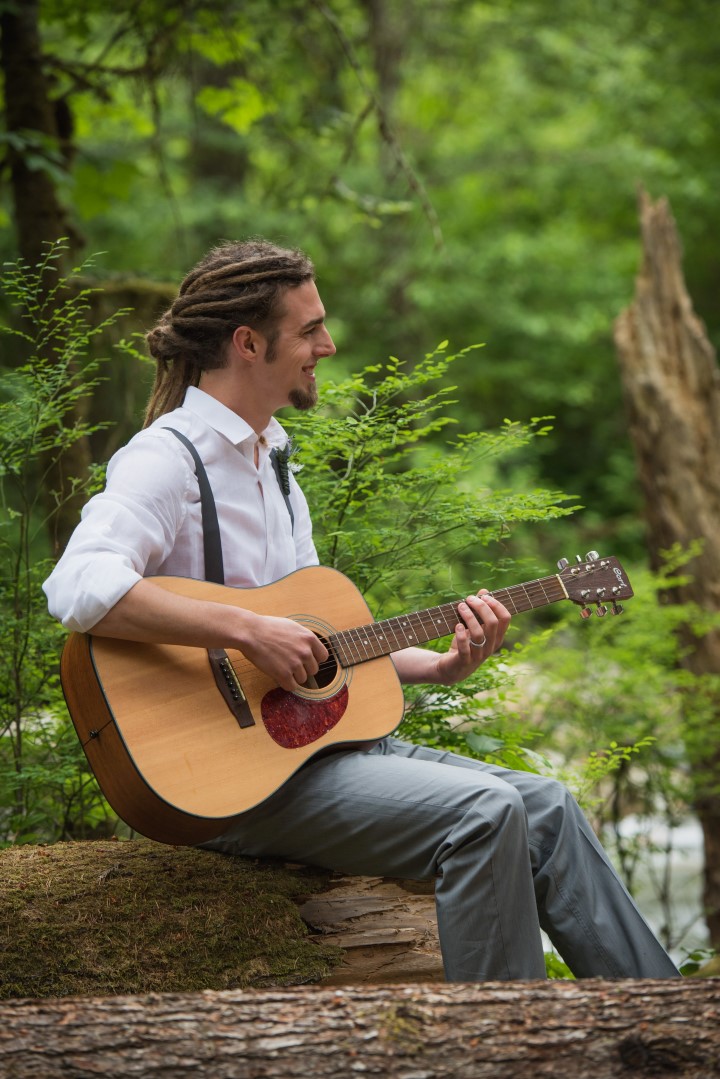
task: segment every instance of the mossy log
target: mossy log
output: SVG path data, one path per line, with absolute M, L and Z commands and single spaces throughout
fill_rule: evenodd
M 350 878 L 306 868 L 235 858 L 190 848 L 165 846 L 145 840 L 117 841 L 111 840 L 9 848 L 1 853 L 0 927 L 4 954 L 0 970 L 0 998 L 179 992 L 304 984 L 345 984 L 443 980 L 432 894 L 389 880 Z
M 355 1074 L 412 1079 L 431 1077 L 521 1079 L 567 1075 L 580 1079 L 642 1076 L 654 1079 L 706 1079 L 720 1074 L 720 981 L 598 981 L 465 985 L 278 989 L 36 1001 L 15 1001 L 0 1003 L 0 1075 L 21 1079 L 99 1076 L 121 1079 L 134 1076 L 182 1079 L 202 1075 L 224 1077 L 346 1076 Z

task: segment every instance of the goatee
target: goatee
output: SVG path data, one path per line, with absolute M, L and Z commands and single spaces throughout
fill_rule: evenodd
M 316 385 L 312 385 L 308 390 L 294 389 L 289 393 L 288 398 L 292 406 L 301 411 L 306 411 L 311 409 L 317 405 L 318 401 L 318 393 Z

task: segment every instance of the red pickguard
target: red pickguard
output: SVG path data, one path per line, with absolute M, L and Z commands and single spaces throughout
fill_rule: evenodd
M 267 732 L 276 743 L 286 749 L 300 748 L 315 742 L 338 723 L 347 709 L 348 699 L 348 687 L 344 685 L 334 696 L 323 700 L 313 700 L 297 696 L 279 687 L 268 692 L 261 700 L 261 715 Z

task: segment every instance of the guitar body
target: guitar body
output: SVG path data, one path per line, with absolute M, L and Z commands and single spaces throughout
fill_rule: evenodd
M 266 800 L 315 754 L 335 748 L 375 741 L 396 728 L 403 714 L 403 694 L 392 660 L 386 656 L 345 668 L 333 662 L 315 687 L 290 693 L 280 689 L 238 651 L 228 650 L 227 657 L 245 698 L 243 726 L 218 687 L 207 650 L 185 646 L 148 644 L 72 633 L 63 652 L 61 671 L 63 689 L 75 727 L 91 766 L 110 805 L 135 831 L 165 843 L 197 843 L 223 833 L 236 817 Z M 184 596 L 247 608 L 257 614 L 287 616 L 307 626 L 323 638 L 373 621 L 362 595 L 345 576 L 328 567 L 309 567 L 261 588 L 237 589 L 187 578 L 155 577 L 153 583 Z
M 403 715 L 403 694 L 390 653 L 451 634 L 458 619 L 457 601 L 375 623 L 359 590 L 335 569 L 317 566 L 303 569 L 263 588 L 238 589 L 187 578 L 155 577 L 155 584 L 179 595 L 245 608 L 261 615 L 285 616 L 305 625 L 329 645 L 330 658 L 310 685 L 291 693 L 280 689 L 239 651 L 141 643 L 71 633 L 62 655 L 61 678 L 68 707 L 88 760 L 110 805 L 131 828 L 160 842 L 196 844 L 224 833 L 236 817 L 265 801 L 316 754 L 375 741 L 393 731 Z M 492 592 L 513 615 L 567 599 L 581 606 L 582 617 L 621 613 L 619 601 L 634 595 L 619 561 L 590 552 L 584 562 L 561 560 L 560 573 Z

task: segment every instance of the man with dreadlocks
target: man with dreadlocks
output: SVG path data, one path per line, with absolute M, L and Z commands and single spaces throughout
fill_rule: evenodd
M 255 240 L 217 247 L 188 274 L 173 305 L 146 338 L 158 368 L 144 428 L 109 462 L 106 489 L 90 500 L 64 554 L 45 586 L 51 611 L 70 629 L 137 641 L 237 649 L 281 687 L 292 692 L 314 675 L 328 654 L 316 635 L 295 621 L 168 592 L 147 578 L 164 574 L 204 579 L 206 567 L 197 463 L 205 472 L 217 511 L 225 584 L 259 587 L 317 562 L 308 507 L 293 475 L 283 492 L 273 466 L 273 452 L 288 441 L 274 411 L 288 405 L 307 410 L 317 402 L 316 366 L 335 352 L 310 260 L 300 252 Z M 556 781 L 387 738 L 367 749 L 349 749 L 313 759 L 264 802 L 237 818 L 229 830 L 205 846 L 251 856 L 270 856 L 366 875 L 435 879 L 439 935 L 448 981 L 544 978 L 542 926 L 577 976 L 674 977 L 678 972 L 645 923 L 571 795 Z M 393 657 L 402 681 L 451 685 L 466 677 L 501 645 L 510 620 L 507 609 L 483 591 L 462 601 L 451 647 L 443 654 L 411 647 Z

